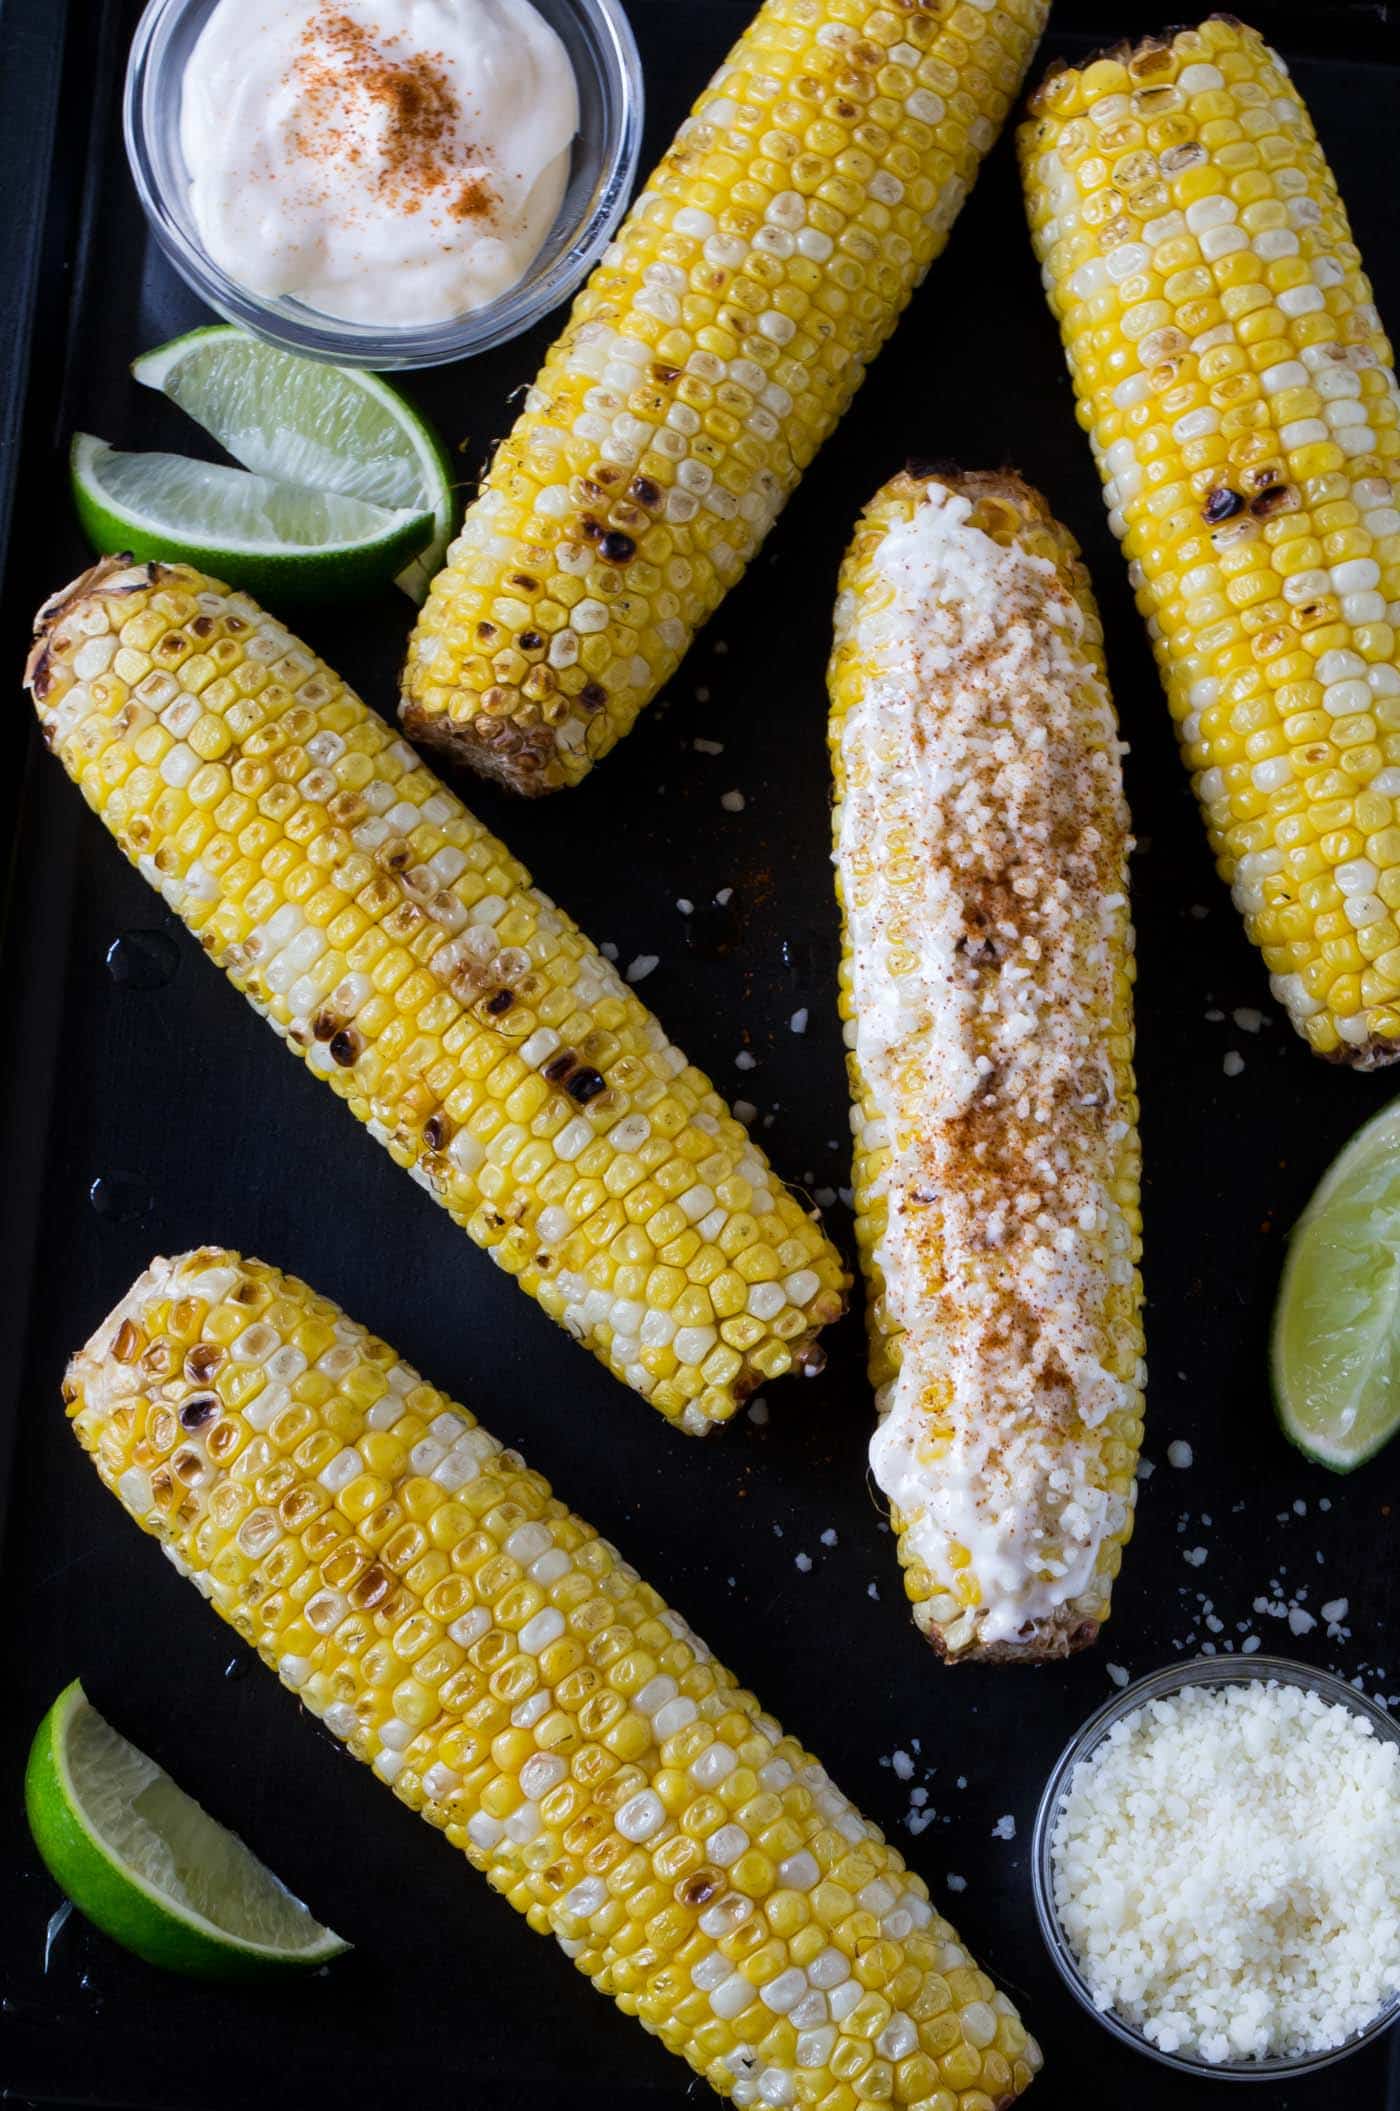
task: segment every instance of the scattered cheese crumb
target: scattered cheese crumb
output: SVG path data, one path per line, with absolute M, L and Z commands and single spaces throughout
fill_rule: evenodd
M 1321 1617 L 1331 1625 L 1337 1625 L 1345 1619 L 1349 1610 L 1349 1599 L 1345 1597 L 1338 1597 L 1323 1603 L 1320 1609 Z
M 795 1567 L 803 1574 L 809 1573 L 813 1566 L 812 1558 L 805 1552 L 799 1552 L 795 1557 Z
M 747 1411 L 749 1420 L 759 1426 L 766 1425 L 769 1419 L 769 1408 L 765 1398 L 759 1396 L 750 1403 Z
M 603 941 L 599 948 L 600 953 L 610 961 L 615 962 L 619 956 L 619 950 L 616 944 L 610 941 Z
M 1204 1546 L 1199 1545 L 1195 1547 L 1183 1550 L 1183 1559 L 1189 1564 L 1195 1567 L 1201 1567 L 1207 1559 L 1208 1549 Z
M 1190 1687 L 1132 1712 L 1075 1770 L 1054 1827 L 1051 1847 L 1055 1906 L 1097 2006 L 1113 2010 L 1163 2052 L 1186 2051 L 1213 2063 L 1328 2051 L 1366 2025 L 1400 1980 L 1400 1748 L 1376 1737 L 1366 1720 L 1299 1688 L 1262 1681 L 1218 1688 Z
M 755 1058 L 748 1050 L 742 1050 L 735 1056 L 735 1066 L 742 1071 L 750 1071 L 757 1067 Z
M 730 790 L 723 794 L 720 801 L 722 808 L 727 811 L 736 814 L 744 811 L 746 803 L 744 795 L 739 790 Z
M 834 1528 L 828 1528 L 821 1533 L 821 1544 L 828 1547 L 835 1547 L 838 1543 L 838 1534 Z
M 1235 1051 L 1231 1050 L 1226 1053 L 1223 1059 L 1222 1068 L 1226 1077 L 1233 1078 L 1241 1074 L 1245 1068 L 1244 1059 Z
M 637 983 L 647 978 L 659 964 L 659 956 L 647 954 L 639 954 L 631 962 L 626 971 L 626 980 L 630 983 Z
M 914 1763 L 910 1754 L 902 1749 L 896 1749 L 892 1755 L 891 1763 L 897 1779 L 907 1782 L 912 1779 L 914 1771 Z
M 1114 1684 L 1120 1688 L 1126 1687 L 1129 1681 L 1129 1674 L 1126 1668 L 1117 1663 L 1109 1662 L 1105 1667 L 1108 1675 Z
M 716 904 L 722 907 L 727 906 L 731 900 L 734 892 L 733 887 L 725 887 L 717 892 L 714 898 Z
M 1169 1464 L 1180 1471 L 1189 1468 L 1193 1465 L 1193 1450 L 1191 1444 L 1184 1440 L 1174 1440 L 1169 1444 L 1167 1453 Z
M 1288 1614 L 1288 1623 L 1291 1633 L 1295 1636 L 1301 1636 L 1312 1630 L 1317 1624 L 1315 1617 L 1297 1604 L 1290 1607 Z
M 873 1600 L 879 1600 L 880 1594 L 878 1584 L 873 1580 L 868 1583 L 867 1590 L 867 1596 Z
M 809 1011 L 805 1007 L 799 1009 L 792 1014 L 790 1021 L 790 1029 L 793 1034 L 798 1035 L 806 1034 L 809 1017 Z
M 950 1872 L 945 1875 L 945 1886 L 948 1891 L 955 1894 L 963 1893 L 967 1887 L 966 1878 L 959 1874 Z
M 724 752 L 724 743 L 704 738 L 696 738 L 693 743 L 694 751 L 710 756 L 718 756 Z
M 676 909 L 683 917 L 688 917 L 694 914 L 694 903 L 687 898 L 681 897 L 676 900 Z
M 755 1104 L 743 1099 L 738 1099 L 733 1102 L 732 1111 L 737 1119 L 747 1127 L 755 1118 L 758 1110 Z
M 1261 1011 L 1251 1007 L 1241 1007 L 1233 1010 L 1232 1015 L 1233 1022 L 1240 1030 L 1256 1035 L 1266 1023 L 1265 1016 Z
M 992 1837 L 1005 1841 L 1010 1841 L 1014 1839 L 1016 1831 L 1016 1825 L 1014 1816 L 1008 1813 L 999 1818 L 992 1830 Z

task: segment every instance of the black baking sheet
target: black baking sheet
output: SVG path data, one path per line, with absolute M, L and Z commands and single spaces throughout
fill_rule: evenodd
M 119 71 L 137 7 L 117 0 L 0 0 L 0 480 L 15 495 L 0 644 L 11 677 L 0 794 L 15 819 L 3 949 L 0 1463 L 0 2096 L 172 2111 L 423 2102 L 648 2111 L 705 2100 L 705 2088 L 620 2015 L 300 1711 L 118 1511 L 67 1433 L 57 1393 L 64 1360 L 154 1252 L 222 1240 L 270 1258 L 335 1295 L 550 1475 L 814 1749 L 940 1892 L 956 1873 L 955 1920 L 1046 2046 L 1041 2108 L 1213 2106 L 1221 2085 L 1187 2083 L 1117 2048 L 1059 1989 L 1034 1928 L 1026 1848 L 1039 1785 L 1065 1738 L 1110 1689 L 1109 1663 L 1136 1676 L 1205 1638 L 1204 1593 L 1222 1646 L 1246 1635 L 1400 1694 L 1393 1551 L 1400 1447 L 1345 1482 L 1308 1467 L 1275 1433 L 1266 1384 L 1266 1323 L 1286 1232 L 1331 1154 L 1395 1087 L 1316 1064 L 1280 1020 L 1208 857 L 1040 294 L 1006 141 L 873 379 L 664 701 L 583 789 L 531 807 L 473 785 L 467 795 L 599 940 L 660 958 L 644 992 L 683 1046 L 733 1095 L 756 1101 L 776 1166 L 816 1190 L 847 1181 L 847 1124 L 834 995 L 823 674 L 836 565 L 859 504 L 909 454 L 1019 465 L 1084 541 L 1101 597 L 1140 847 L 1136 865 L 1152 1461 L 1110 1629 L 1091 1656 L 1044 1670 L 939 1669 L 913 1633 L 863 1461 L 871 1417 L 857 1317 L 833 1332 L 825 1376 L 772 1388 L 766 1425 L 745 1418 L 704 1446 L 684 1440 L 551 1327 L 284 1053 L 129 868 L 36 742 L 18 682 L 31 610 L 85 561 L 70 515 L 62 451 L 75 424 L 125 445 L 199 446 L 192 429 L 128 380 L 132 355 L 205 318 L 149 242 L 120 152 Z M 43 1955 L 57 1896 L 24 1832 L 19 1785 L 28 1735 L 58 1687 L 72 1677 L 357 1946 L 331 1973 L 288 1992 L 223 1992 L 157 1976 L 72 1919 Z M 1393 130 L 1400 57 L 1384 7 L 1258 10 L 1292 59 L 1330 151 L 1385 312 L 1400 318 Z M 750 0 L 628 0 L 647 69 L 650 158 L 748 15 Z M 475 474 L 549 337 L 548 326 L 490 357 L 408 381 Z M 394 595 L 304 621 L 306 635 L 386 711 L 409 609 Z M 1286 2111 L 1389 2102 L 1384 2047 L 1310 2084 L 1257 2092 Z M 1115 13 L 1063 4 L 1043 57 L 1160 23 L 1138 0 Z M 1308 1607 L 1346 1596 L 1348 1635 L 1301 1634 L 1254 1605 L 1278 1592 Z M 917 1838 L 905 1826 L 918 1787 L 937 1816 Z M 141 971 L 118 981 L 105 962 L 117 940 Z M 1172 1439 L 1193 1445 L 1189 1470 L 1167 1465 Z M 849 1253 L 850 1217 L 838 1202 L 829 1217 Z

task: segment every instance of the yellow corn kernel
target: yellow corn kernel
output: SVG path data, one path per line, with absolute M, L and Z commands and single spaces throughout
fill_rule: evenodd
M 735 2076 L 727 2055 L 747 2046 L 764 2102 L 833 2103 L 846 2076 L 858 2077 L 864 2102 L 888 2102 L 898 2072 L 936 2104 L 935 2073 L 1002 2105 L 1029 2082 L 1041 2061 L 1010 2003 L 965 1957 L 901 1858 L 593 1529 L 563 1509 L 545 1482 L 311 1289 L 257 1262 L 214 1248 L 155 1263 L 72 1363 L 65 1390 L 70 1417 L 103 1480 L 338 1739 L 470 1858 L 539 1932 L 555 1932 L 582 1970 L 727 2094 Z M 312 1412 L 346 1489 L 374 1434 L 393 1433 L 412 1450 L 425 1427 L 462 1472 L 456 1493 L 405 1465 L 388 1485 L 383 1530 L 342 1517 L 328 1540 L 316 1515 L 325 1490 L 282 1456 L 280 1514 L 239 1508 L 246 1491 L 214 1458 L 219 1431 L 234 1429 L 241 1449 L 260 1434 L 227 1404 L 186 1440 L 212 1461 L 173 1517 L 137 1456 L 144 1429 L 176 1420 L 200 1384 L 184 1371 L 185 1351 L 217 1357 L 233 1322 L 259 1374 L 292 1347 L 304 1320 L 335 1328 L 338 1418 Z M 787 2011 L 844 1980 L 851 1988 L 844 2031 L 800 2037 Z M 205 1314 L 194 1341 L 172 1334 L 171 1308 L 187 1297 Z M 897 2069 L 882 2054 L 888 2030 L 912 2057 Z M 625 1724 L 623 1762 L 597 1742 Z M 568 1640 L 583 1645 L 551 1672 L 548 1652 Z M 552 1572 L 547 1594 L 528 1575 L 547 1556 Z M 143 1363 L 157 1350 L 169 1358 L 158 1384 Z M 365 1404 L 377 1382 L 397 1414 Z M 597 1682 L 617 1671 L 633 1700 Z M 257 1587 L 248 1541 L 264 1547 Z M 264 1313 L 249 1345 L 248 1311 Z
M 1153 645 L 1217 854 L 1253 940 L 1267 953 L 1274 993 L 1314 1049 L 1366 1069 L 1396 1058 L 1385 995 L 1375 979 L 1334 961 L 1325 987 L 1277 954 L 1281 927 L 1295 947 L 1308 937 L 1281 881 L 1288 819 L 1308 815 L 1319 838 L 1338 826 L 1318 814 L 1342 794 L 1389 800 L 1400 779 L 1381 738 L 1390 699 L 1400 701 L 1393 554 L 1400 527 L 1400 405 L 1391 353 L 1334 182 L 1296 87 L 1258 34 L 1228 17 L 1140 46 L 1173 129 L 1173 199 L 1192 250 L 1162 283 L 1157 353 L 1170 341 L 1171 387 L 1165 390 L 1138 334 L 1140 298 L 1131 273 L 1108 275 L 1114 253 L 1151 253 L 1153 216 L 1129 193 L 1115 206 L 1114 239 L 1082 198 L 1084 120 L 1092 123 L 1105 182 L 1139 181 L 1142 149 L 1098 122 L 1109 86 L 1096 67 L 1055 75 L 1034 95 L 1018 141 L 1031 230 L 1103 480 L 1111 524 L 1140 573 L 1139 604 L 1153 615 Z M 1275 703 L 1279 737 L 1265 750 L 1244 749 L 1221 703 L 1251 659 Z M 1321 845 L 1355 899 L 1382 898 L 1392 865 Z M 1221 320 L 1208 326 L 1192 312 L 1197 256 L 1219 289 Z M 1193 592 L 1204 560 L 1231 576 L 1227 595 Z M 1179 85 L 1188 68 L 1218 84 L 1188 96 Z M 1218 434 L 1229 441 L 1224 458 L 1194 455 Z M 1158 506 L 1161 477 L 1188 502 Z
M 1048 11 L 1047 0 L 999 0 L 951 9 L 869 0 L 763 0 L 582 291 L 431 590 L 409 649 L 402 717 L 408 732 L 525 794 L 576 784 L 621 738 L 678 666 L 696 633 L 755 556 L 803 471 L 836 424 L 933 258 L 1016 96 Z
M 483 1247 L 622 1379 L 692 1434 L 721 1421 L 778 1369 L 816 1364 L 815 1333 L 841 1310 L 846 1278 L 839 1258 L 802 1202 L 784 1188 L 706 1079 L 674 1050 L 631 990 L 490 835 L 338 678 L 251 601 L 184 567 L 121 567 L 106 560 L 44 610 L 29 679 L 41 721 L 65 726 L 56 751 L 132 859 L 156 861 L 164 895 L 287 1042 Z M 188 826 L 194 752 L 161 725 L 134 723 L 112 685 L 83 682 L 79 667 L 120 629 L 130 678 L 182 725 L 189 649 L 201 641 L 256 691 L 256 713 L 231 681 L 225 697 L 206 687 L 197 724 L 224 726 L 233 779 L 268 783 L 243 859 L 221 862 Z M 645 1166 L 658 1191 L 673 1195 L 677 1230 L 718 1220 L 724 1250 L 693 1237 L 684 1259 L 664 1255 L 609 1191 L 634 1192 Z M 711 1325 L 717 1313 L 705 1284 L 723 1281 L 726 1312 L 750 1284 L 764 1299 L 756 1332 L 672 1365 L 652 1352 L 693 1345 L 678 1329 Z M 161 822 L 117 803 L 100 761 L 154 746 L 161 745 Z M 213 1383 L 235 1408 L 264 1382 L 256 1364 L 228 1362 Z M 384 1467 L 375 1453 L 368 1480 L 337 1499 L 363 1517 L 376 1510 Z M 366 1409 L 387 1390 L 382 1374 L 365 1366 L 339 1392 Z M 357 921 L 344 925 L 342 890 L 325 882 L 328 871 L 357 884 Z M 329 1347 L 315 1331 L 294 1353 L 318 1364 Z M 301 1371 L 293 1395 L 303 1405 L 324 1373 Z M 192 1310 L 172 1330 L 196 1327 Z

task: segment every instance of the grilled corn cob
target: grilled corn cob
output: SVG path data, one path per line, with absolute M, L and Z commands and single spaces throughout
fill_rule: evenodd
M 1059 1656 L 1094 1640 L 1132 1523 L 1135 1459 L 1142 1432 L 1137 1110 L 1132 1064 L 1132 938 L 1126 891 L 1127 819 L 1097 611 L 1074 541 L 1018 476 L 928 472 L 897 476 L 865 510 L 843 572 L 830 681 L 836 860 L 846 939 L 841 984 L 853 1105 L 857 1237 L 868 1283 L 871 1369 L 882 1421 L 870 1450 L 873 1475 L 892 1503 L 905 1584 L 919 1628 L 945 1657 L 1011 1660 Z
M 325 1725 L 469 1858 L 540 1933 L 553 1933 L 581 1971 L 739 2105 L 917 2105 L 928 2111 L 988 2111 L 1011 2103 L 1041 2063 L 1011 2004 L 977 1968 L 899 1855 L 609 1545 L 553 1496 L 546 1482 L 327 1300 L 265 1265 L 209 1248 L 175 1260 L 157 1259 L 73 1361 L 64 1390 L 78 1436 L 125 1507 Z
M 1369 1068 L 1400 1052 L 1400 404 L 1387 343 L 1335 184 L 1298 93 L 1261 37 L 1228 17 L 1120 49 L 1079 70 L 1051 73 L 1033 99 L 1020 144 L 1031 226 L 1117 533 L 1122 539 L 1219 864 L 1295 1027 L 1321 1055 Z
M 690 1433 L 727 1418 L 752 1389 L 792 1368 L 819 1368 L 815 1331 L 842 1308 L 845 1272 L 817 1223 L 781 1185 L 708 1081 L 672 1045 L 636 996 L 503 847 L 337 677 L 250 600 L 186 568 L 104 561 L 42 610 L 28 677 L 46 738 L 125 852 L 287 1043 L 495 1261 L 624 1380 Z
M 409 734 L 528 794 L 576 783 L 620 739 L 679 664 L 697 631 L 745 569 L 936 254 L 1018 90 L 1047 14 L 1048 0 L 767 0 L 701 98 L 582 294 L 493 464 L 417 624 L 406 667 L 402 719 Z

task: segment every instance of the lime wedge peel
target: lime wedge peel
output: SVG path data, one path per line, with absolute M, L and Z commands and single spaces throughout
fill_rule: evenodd
M 432 516 L 424 511 L 390 511 L 357 498 L 320 491 L 173 454 L 119 452 L 91 434 L 78 433 L 72 442 L 71 471 L 74 498 L 84 531 L 98 552 L 192 564 L 262 598 L 326 599 L 369 588 L 392 578 L 432 534 Z
M 202 1978 L 245 1979 L 320 1967 L 349 1947 L 310 1915 L 235 1835 L 214 1820 L 147 1757 L 121 1737 L 88 1702 L 76 1680 L 54 1702 L 35 1734 L 25 1775 L 26 1810 L 36 1845 L 49 1871 L 81 1913 L 126 1949 L 161 1967 Z
M 429 512 L 434 520 L 428 545 L 401 574 L 398 583 L 420 603 L 442 562 L 456 522 L 453 465 L 440 440 L 405 397 L 377 375 L 301 358 L 228 325 L 214 325 L 190 332 L 141 356 L 132 365 L 133 378 L 165 395 L 207 431 L 247 471 L 397 511 Z
M 1291 1237 L 1274 1315 L 1271 1353 L 1274 1402 L 1285 1434 L 1314 1461 L 1338 1473 L 1349 1472 L 1376 1454 L 1400 1427 L 1400 1099 L 1372 1119 L 1347 1144 L 1324 1175 Z

